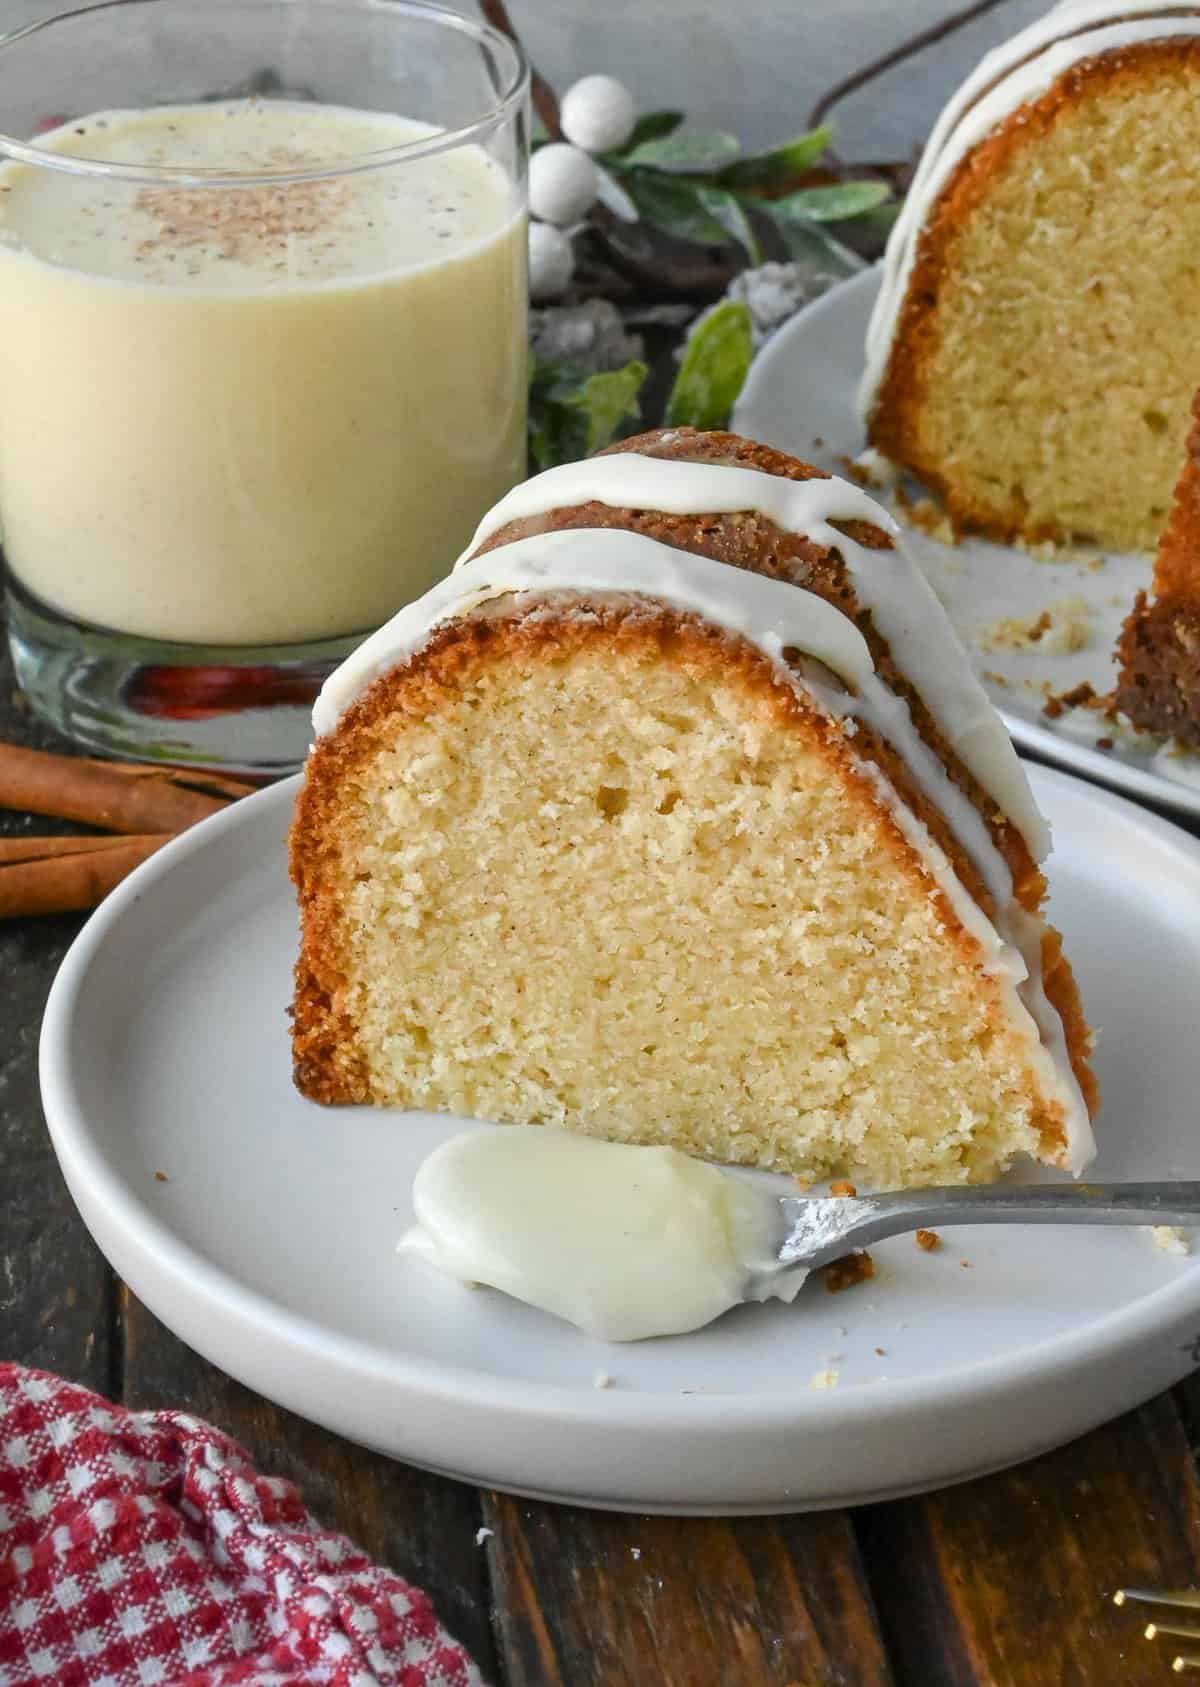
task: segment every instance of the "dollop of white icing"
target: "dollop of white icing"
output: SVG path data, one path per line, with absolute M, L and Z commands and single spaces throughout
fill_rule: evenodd
M 478 547 L 509 523 L 588 502 L 688 516 L 746 511 L 761 515 L 785 531 L 838 550 L 846 565 L 858 600 L 869 611 L 875 629 L 886 641 L 899 668 L 919 693 L 945 741 L 1024 838 L 1035 860 L 1045 859 L 1050 847 L 1049 831 L 1034 802 L 1026 775 L 1003 725 L 982 688 L 938 598 L 903 546 L 896 522 L 881 505 L 853 483 L 834 476 L 797 481 L 739 466 L 678 461 L 625 452 L 554 467 L 517 486 L 486 514 L 456 567 L 461 568 Z M 832 524 L 865 521 L 893 536 L 892 550 L 869 550 Z M 756 578 L 744 571 L 733 571 L 740 581 Z
M 1063 73 L 1085 58 L 1171 35 L 1200 35 L 1200 9 L 1182 17 L 1158 0 L 1064 0 L 1045 15 L 986 54 L 948 102 L 934 126 L 882 259 L 882 285 L 868 326 L 865 369 L 857 400 L 864 424 L 868 421 L 890 358 L 896 328 L 916 259 L 920 234 L 934 206 L 963 158 L 1016 110 L 1049 89 Z
M 616 1343 L 682 1333 L 702 1327 L 747 1298 L 793 1300 L 808 1272 L 801 1266 L 772 1275 L 764 1288 L 756 1276 L 774 1264 L 784 1228 L 778 1197 L 744 1179 L 668 1148 L 619 1145 L 541 1126 L 509 1126 L 464 1132 L 438 1147 L 419 1167 L 412 1191 L 417 1223 L 399 1244 L 464 1282 L 486 1284 L 573 1323 L 591 1335 Z
M 347 707 L 379 676 L 405 661 L 424 645 L 435 628 L 499 597 L 514 596 L 533 605 L 551 593 L 556 600 L 614 595 L 668 605 L 751 642 L 777 666 L 780 680 L 836 722 L 862 720 L 890 744 L 947 822 L 989 889 L 997 910 L 993 929 L 924 827 L 881 774 L 869 775 L 883 789 L 907 839 L 983 951 L 985 970 L 1013 979 L 1013 989 L 1001 991 L 1002 1004 L 1048 1094 L 1062 1105 L 1067 1140 L 1062 1164 L 1078 1172 L 1095 1151 L 1088 1114 L 1068 1057 L 1061 1022 L 1040 988 L 1041 920 L 1024 914 L 1014 900 L 1011 872 L 974 804 L 956 786 L 914 725 L 905 702 L 877 677 L 867 642 L 852 621 L 818 595 L 792 584 L 740 570 L 624 529 L 573 529 L 527 536 L 460 563 L 453 573 L 364 642 L 326 682 L 313 713 L 318 734 L 332 730 Z M 797 673 L 784 662 L 783 651 L 796 647 L 823 663 L 848 689 Z M 871 561 L 888 563 L 896 552 L 865 553 Z M 831 528 L 833 538 L 844 553 L 850 542 Z M 950 650 L 959 650 L 952 630 L 944 634 Z

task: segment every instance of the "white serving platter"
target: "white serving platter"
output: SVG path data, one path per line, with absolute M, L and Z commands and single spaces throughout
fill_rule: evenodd
M 85 1222 L 114 1267 L 157 1315 L 203 1355 L 270 1398 L 369 1447 L 476 1483 L 598 1507 L 685 1513 L 769 1512 L 847 1505 L 957 1480 L 1036 1454 L 1151 1396 L 1190 1369 L 1200 1348 L 1200 1260 L 1167 1256 L 1141 1231 L 1034 1228 L 948 1232 L 941 1252 L 926 1255 L 905 1237 L 877 1248 L 878 1279 L 838 1295 L 808 1284 L 795 1304 L 741 1308 L 693 1336 L 610 1346 L 492 1291 L 464 1288 L 394 1246 L 410 1219 L 411 1180 L 423 1155 L 459 1125 L 450 1118 L 314 1106 L 291 1087 L 287 1012 L 297 924 L 283 855 L 295 780 L 234 805 L 163 849 L 104 902 L 68 954 L 49 997 L 40 1048 L 43 1100 L 57 1154 Z M 1122 799 L 1053 771 L 1033 768 L 1035 792 L 1055 827 L 1052 904 L 1101 1038 L 1100 1178 L 1199 1177 L 1200 843 Z M 810 1386 L 825 1371 L 837 1371 L 837 1387 Z
M 1089 710 L 1072 709 L 1053 721 L 1042 713 L 1048 690 L 1060 694 L 1087 680 L 1100 695 L 1110 692 L 1117 676 L 1113 653 L 1117 635 L 1138 590 L 1150 584 L 1150 558 L 1099 552 L 1065 552 L 1050 561 L 1018 548 L 969 537 L 957 544 L 942 543 L 908 520 L 889 492 L 878 493 L 905 525 L 907 545 L 942 600 L 990 696 L 1019 745 L 1070 770 L 1184 813 L 1200 816 L 1200 754 L 1171 754 L 1147 735 L 1118 731 L 1110 748 L 1097 747 L 1096 739 L 1112 735 L 1112 726 Z M 867 321 L 878 287 L 878 270 L 871 269 L 842 282 L 796 316 L 771 339 L 756 358 L 732 420 L 737 431 L 844 475 L 847 462 L 863 452 L 865 440 L 855 404 Z M 1087 631 L 1087 645 L 1065 653 L 994 647 L 998 622 L 1035 620 L 1046 610 L 1059 625 L 1072 622 Z

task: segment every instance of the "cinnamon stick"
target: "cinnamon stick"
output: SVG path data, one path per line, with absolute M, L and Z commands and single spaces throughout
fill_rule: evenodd
M 64 857 L 123 849 L 128 849 L 130 841 L 151 843 L 157 846 L 169 840 L 171 834 L 156 834 L 132 840 L 123 837 L 35 836 L 0 838 L 0 867 L 12 864 L 59 859 Z
M 0 865 L 0 918 L 85 910 L 94 907 L 125 877 L 168 839 L 158 835 L 101 841 L 109 847 Z
M 203 769 L 142 763 L 131 763 L 93 758 L 83 758 L 89 765 L 108 769 L 132 778 L 167 779 L 174 785 L 232 799 L 253 794 L 261 789 L 261 785 Z
M 227 806 L 225 798 L 179 787 L 168 771 L 153 768 L 134 777 L 106 763 L 0 744 L 0 807 L 70 819 L 124 834 L 171 833 L 181 831 Z

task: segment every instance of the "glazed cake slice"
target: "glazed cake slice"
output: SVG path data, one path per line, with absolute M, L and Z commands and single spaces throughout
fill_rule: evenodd
M 860 404 L 870 445 L 938 493 L 955 524 L 1006 540 L 1090 540 L 1122 550 L 1152 550 L 1168 511 L 1193 393 L 1200 384 L 1200 195 L 1195 190 L 1195 162 L 1200 150 L 1200 7 L 1149 0 L 1068 0 L 990 53 L 954 95 L 936 123 L 888 245 L 868 338 Z
M 1019 1153 L 1077 1170 L 1091 1154 L 1088 1034 L 1057 934 L 1039 916 L 1047 836 L 1019 763 L 930 590 L 899 547 L 890 518 L 858 488 L 734 435 L 646 435 L 609 454 L 538 476 L 501 500 L 454 573 L 362 646 L 324 688 L 290 847 L 303 924 L 293 1015 L 296 1083 L 312 1099 L 442 1111 L 503 1122 L 551 1122 L 617 1141 L 670 1144 L 699 1156 L 808 1175 L 840 1171 L 886 1185 L 993 1178 Z

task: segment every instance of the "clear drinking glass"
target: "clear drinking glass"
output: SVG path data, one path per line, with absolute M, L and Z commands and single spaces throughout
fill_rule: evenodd
M 527 70 L 514 43 L 490 28 L 416 0 L 119 0 L 38 24 L 0 41 L 0 401 L 0 505 L 9 632 L 18 678 L 37 712 L 80 742 L 103 751 L 273 774 L 298 765 L 309 741 L 308 707 L 323 677 L 364 636 L 446 572 L 482 512 L 525 473 Z

